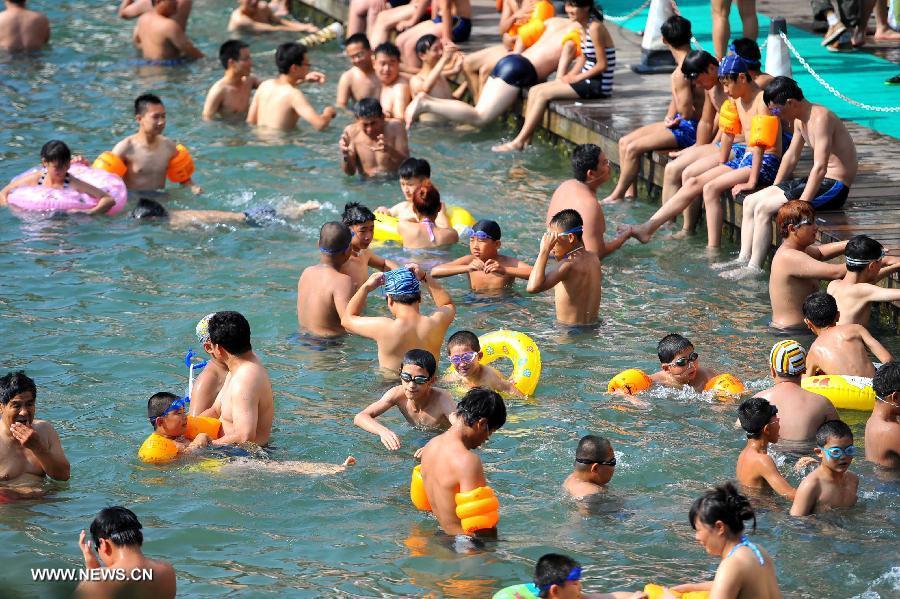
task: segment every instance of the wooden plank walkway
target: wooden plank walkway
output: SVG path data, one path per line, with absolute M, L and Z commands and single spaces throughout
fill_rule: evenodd
M 607 22 L 616 44 L 618 65 L 615 77 L 615 92 L 612 98 L 592 101 L 554 101 L 544 116 L 543 128 L 552 140 L 562 140 L 569 144 L 594 143 L 600 146 L 614 165 L 618 168 L 618 139 L 639 126 L 662 120 L 669 102 L 668 75 L 636 75 L 629 66 L 640 61 L 640 36 Z M 847 126 L 857 145 L 860 167 L 848 201 L 842 211 L 820 213 L 819 237 L 823 242 L 843 240 L 864 233 L 878 240 L 896 255 L 900 249 L 900 167 L 900 151 L 896 139 L 848 121 Z M 462 47 L 466 52 L 497 43 L 497 15 L 493 0 L 473 0 L 473 35 Z M 639 177 L 640 197 L 659 199 L 667 156 L 659 152 L 643 156 Z M 758 11 L 774 16 L 787 16 L 791 25 L 812 28 L 812 18 L 806 0 L 759 0 Z M 347 0 L 301 0 L 335 19 L 346 21 Z M 729 196 L 724 199 L 726 230 L 732 236 L 738 233 L 741 220 L 741 202 Z M 878 306 L 878 319 L 884 325 L 900 331 L 900 301 L 890 305 Z M 807 150 L 797 167 L 797 173 L 807 173 L 811 165 L 811 155 Z M 892 287 L 900 287 L 900 277 L 895 275 L 882 283 Z M 524 102 L 513 111 L 516 116 L 523 114 Z

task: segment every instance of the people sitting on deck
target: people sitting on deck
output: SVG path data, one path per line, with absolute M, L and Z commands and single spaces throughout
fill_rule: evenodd
M 340 108 L 348 108 L 350 101 L 357 102 L 363 98 L 370 97 L 380 98 L 381 83 L 375 71 L 373 61 L 374 57 L 369 40 L 362 32 L 348 37 L 344 43 L 344 52 L 351 62 L 351 68 L 344 72 L 339 79 L 336 100 L 336 105 Z
M 518 27 L 527 23 L 533 15 L 538 0 L 503 0 L 501 9 L 501 13 L 496 32 L 501 36 L 501 43 L 494 44 L 473 52 L 467 52 L 464 57 L 463 64 L 463 72 L 474 102 L 478 101 L 483 86 L 497 62 L 515 48 L 518 37 Z
M 365 31 L 374 47 L 390 40 L 394 32 L 402 33 L 410 29 L 422 21 L 429 18 L 430 0 L 394 0 L 389 2 L 390 6 L 385 6 L 383 0 L 351 0 L 350 14 L 354 14 L 354 6 L 374 2 L 380 4 L 384 7 L 375 13 L 369 8 L 367 26 L 359 29 L 355 24 L 356 19 L 351 16 L 348 23 L 348 32 Z
M 672 96 L 664 121 L 640 127 L 623 137 L 618 141 L 620 172 L 619 179 L 613 191 L 602 201 L 607 204 L 634 197 L 633 186 L 637 176 L 641 158 L 644 153 L 659 150 L 686 148 L 695 144 L 698 119 L 702 114 L 705 97 L 703 90 L 695 88 L 681 70 L 681 65 L 691 49 L 691 22 L 678 15 L 666 19 L 661 28 L 662 39 L 671 52 L 677 65 L 670 78 Z
M 452 91 L 447 78 L 457 75 L 462 67 L 462 55 L 456 45 L 451 43 L 444 45 L 439 38 L 431 34 L 426 34 L 419 39 L 416 45 L 417 55 L 422 63 L 421 69 L 409 81 L 411 97 L 421 92 L 436 98 L 447 99 L 460 97 Z M 440 121 L 439 115 L 428 115 L 430 117 Z
M 203 120 L 211 120 L 217 116 L 230 117 L 237 116 L 245 118 L 249 108 L 252 91 L 258 87 L 260 83 L 259 79 L 251 73 L 253 63 L 248 44 L 238 40 L 229 40 L 222 44 L 219 51 L 219 59 L 225 71 L 225 75 L 209 89 L 203 106 L 202 115 Z
M 545 111 L 550 101 L 561 99 L 576 99 L 589 100 L 609 97 L 613 90 L 613 80 L 616 63 L 615 46 L 611 36 L 603 23 L 603 15 L 595 6 L 593 0 L 567 0 L 565 6 L 570 18 L 578 24 L 577 30 L 581 45 L 575 50 L 574 61 L 570 66 L 573 57 L 569 46 L 569 52 L 563 52 L 558 66 L 556 79 L 529 88 L 525 120 L 521 130 L 513 140 L 505 144 L 494 146 L 493 150 L 498 152 L 523 150 L 535 130 L 541 123 Z
M 755 38 L 743 37 L 732 41 L 728 48 L 729 53 L 734 54 L 744 59 L 748 66 L 748 72 L 754 81 L 760 88 L 765 89 L 774 78 L 773 76 L 762 71 L 761 54 L 761 50 Z
M 472 10 L 470 0 L 440 0 L 431 3 L 431 20 L 425 20 L 407 29 L 397 37 L 396 42 L 402 54 L 402 62 L 409 67 L 420 67 L 420 61 L 416 54 L 416 43 L 423 35 L 430 34 L 436 35 L 445 43 L 462 43 L 468 41 L 471 34 L 472 24 Z
M 839 324 L 849 324 L 854 323 L 868 327 L 871 312 L 870 307 L 872 302 L 894 302 L 900 300 L 900 288 L 880 287 L 876 283 L 890 274 L 900 270 L 900 258 L 887 256 L 881 243 L 865 235 L 857 235 L 848 241 L 844 250 L 846 265 L 846 273 L 841 279 L 830 282 L 827 287 L 828 293 L 835 298 L 840 315 Z
M 358 101 L 354 109 L 356 121 L 345 128 L 339 140 L 342 171 L 347 175 L 358 174 L 363 177 L 388 176 L 395 176 L 401 163 L 409 157 L 409 152 L 407 132 L 401 120 L 386 119 L 378 98 L 368 97 Z
M 50 36 L 50 21 L 43 13 L 25 8 L 26 0 L 5 0 L 5 10 L 0 11 L 0 50 L 11 52 L 33 51 L 39 49 L 49 42 Z
M 148 61 L 170 61 L 176 59 L 190 60 L 202 58 L 205 56 L 193 43 L 188 37 L 184 28 L 175 18 L 176 12 L 176 0 L 153 0 L 153 10 L 147 12 L 138 17 L 133 33 L 133 43 L 141 52 L 144 59 Z
M 266 2 L 258 0 L 238 0 L 239 6 L 233 10 L 229 18 L 228 27 L 228 32 L 251 33 L 260 33 L 280 31 L 305 32 L 317 32 L 319 28 L 312 24 L 300 22 L 284 16 L 277 16 Z

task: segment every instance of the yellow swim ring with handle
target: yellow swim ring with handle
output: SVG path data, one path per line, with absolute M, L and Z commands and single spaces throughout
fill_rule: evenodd
M 875 393 L 872 387 L 872 378 L 844 375 L 819 375 L 803 378 L 800 385 L 805 390 L 825 396 L 836 408 L 841 409 L 863 411 L 872 411 L 875 403 Z
M 375 225 L 373 239 L 380 242 L 391 241 L 402 243 L 402 238 L 399 234 L 397 228 L 399 219 L 388 214 L 380 213 L 375 213 Z M 465 229 L 474 225 L 476 221 L 472 215 L 465 209 L 458 206 L 447 206 L 447 215 L 451 225 L 460 235 Z
M 498 330 L 478 337 L 482 355 L 480 363 L 484 365 L 488 365 L 501 358 L 506 358 L 513 362 L 513 371 L 511 379 L 515 387 L 525 395 L 533 395 L 539 381 L 541 373 L 541 360 L 539 348 L 531 338 L 523 333 L 509 330 Z
M 644 593 L 646 593 L 649 599 L 659 599 L 666 588 L 660 585 L 652 584 L 653 583 L 645 585 L 644 589 Z M 683 599 L 707 599 L 710 594 L 706 591 L 695 591 L 680 593 L 669 590 L 672 594 Z

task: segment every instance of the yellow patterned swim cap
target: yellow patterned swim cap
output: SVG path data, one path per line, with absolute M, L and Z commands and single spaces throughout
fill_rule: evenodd
M 778 374 L 790 376 L 797 376 L 805 372 L 806 351 L 796 340 L 783 340 L 774 344 L 770 353 L 770 364 L 773 370 Z
M 209 333 L 208 329 L 209 325 L 209 321 L 215 313 L 210 313 L 205 316 L 198 322 L 196 326 L 195 331 L 197 338 L 200 343 L 204 343 L 209 340 Z

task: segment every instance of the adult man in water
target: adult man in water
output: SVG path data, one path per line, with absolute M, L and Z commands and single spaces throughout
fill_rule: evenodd
M 221 311 L 215 313 L 209 320 L 210 355 L 224 364 L 228 372 L 225 382 L 212 407 L 200 415 L 218 418 L 222 421 L 224 436 L 212 441 L 213 445 L 230 445 L 248 442 L 263 446 L 269 442 L 274 410 L 274 401 L 271 383 L 266 369 L 253 351 L 250 341 L 250 327 L 245 317 L 235 311 Z
M 351 67 L 341 75 L 338 84 L 336 103 L 338 107 L 346 109 L 350 101 L 358 101 L 367 97 L 379 98 L 381 93 L 381 83 L 373 64 L 373 54 L 369 40 L 363 32 L 349 36 L 345 41 L 345 54 L 350 59 Z
M 153 0 L 153 10 L 142 14 L 138 19 L 133 34 L 133 42 L 141 51 L 144 59 L 150 61 L 166 61 L 180 58 L 190 60 L 203 58 L 204 54 L 196 48 L 185 32 L 184 28 L 173 18 L 176 12 L 175 0 Z
M 5 0 L 5 10 L 0 13 L 0 49 L 13 52 L 38 50 L 50 40 L 50 24 L 48 18 L 42 13 L 24 8 L 27 0 Z
M 204 120 L 210 120 L 218 116 L 229 116 L 238 115 L 243 118 L 249 110 L 251 92 L 259 86 L 260 82 L 251 72 L 253 64 L 249 48 L 247 44 L 239 40 L 229 40 L 222 44 L 219 51 L 219 59 L 225 70 L 224 76 L 211 87 L 207 94 L 204 104 L 202 115 Z
M 581 144 L 574 149 L 571 160 L 574 178 L 563 182 L 554 192 L 547 209 L 545 221 L 548 227 L 553 216 L 565 209 L 575 210 L 582 216 L 583 224 L 582 240 L 587 251 L 596 253 L 601 259 L 615 252 L 630 236 L 630 227 L 623 227 L 617 231 L 617 236 L 608 244 L 604 238 L 606 227 L 605 217 L 601 206 L 597 200 L 597 191 L 609 178 L 610 171 L 609 162 L 599 147 L 593 144 Z
M 405 268 L 379 273 L 373 273 L 351 298 L 340 322 L 347 331 L 376 341 L 380 366 L 393 373 L 399 372 L 403 355 L 411 349 L 423 348 L 436 357 L 440 356 L 444 337 L 456 314 L 456 308 L 451 297 L 435 278 L 429 276 L 416 264 L 408 264 Z M 362 316 L 368 294 L 384 284 L 388 308 L 394 318 Z M 421 300 L 420 281 L 425 282 L 435 304 L 436 310 L 429 316 L 420 313 Z
M 456 511 L 456 493 L 464 493 L 487 486 L 482 463 L 473 450 L 485 443 L 495 431 L 502 427 L 506 420 L 506 409 L 501 395 L 491 390 L 478 387 L 469 390 L 457 405 L 456 419 L 448 430 L 428 442 L 422 451 L 421 472 L 424 488 L 432 510 L 442 530 L 449 535 L 458 536 L 466 534 Z M 496 527 L 473 532 L 476 537 L 496 537 Z
M 276 50 L 275 59 L 279 74 L 277 78 L 264 81 L 259 87 L 251 103 L 247 119 L 248 124 L 276 129 L 293 130 L 301 118 L 320 131 L 326 128 L 336 114 L 335 109 L 330 106 L 325 107 L 320 116 L 297 87 L 302 82 L 323 83 L 326 79 L 322 73 L 309 70 L 310 63 L 304 46 L 293 42 L 289 42 L 280 45 Z
M 231 14 L 228 25 L 228 32 L 253 33 L 259 33 L 279 31 L 309 32 L 310 33 L 319 31 L 315 25 L 300 22 L 280 16 L 276 16 L 268 4 L 259 0 L 239 0 L 239 6 Z
M 119 17 L 123 19 L 132 19 L 137 18 L 145 13 L 153 11 L 154 7 L 153 0 L 123 0 L 118 10 Z M 188 26 L 188 21 L 192 8 L 193 0 L 176 0 L 176 11 L 172 18 L 186 31 Z
M 368 97 L 360 100 L 356 105 L 354 110 L 357 120 L 345 128 L 339 141 L 339 147 L 341 154 L 341 165 L 345 175 L 353 175 L 358 173 L 364 177 L 383 176 L 396 176 L 400 163 L 409 157 L 409 152 L 407 132 L 401 121 L 393 119 L 386 120 L 380 103 L 376 98 Z
M 873 379 L 873 388 L 877 398 L 873 411 L 866 424 L 865 433 L 865 448 L 867 460 L 887 469 L 900 469 L 900 362 L 893 361 L 880 366 Z
M 68 480 L 70 476 L 70 466 L 54 427 L 47 421 L 35 419 L 36 403 L 36 386 L 33 380 L 21 372 L 11 372 L 0 378 L 0 489 L 30 491 L 38 487 L 45 476 L 62 481 Z
M 215 313 L 210 313 L 203 317 L 196 325 L 195 332 L 198 342 L 203 346 L 204 350 L 210 357 L 206 364 L 192 384 L 190 395 L 190 416 L 197 416 L 211 407 L 226 381 L 228 371 L 224 364 L 212 356 L 212 346 L 209 336 L 209 321 Z

